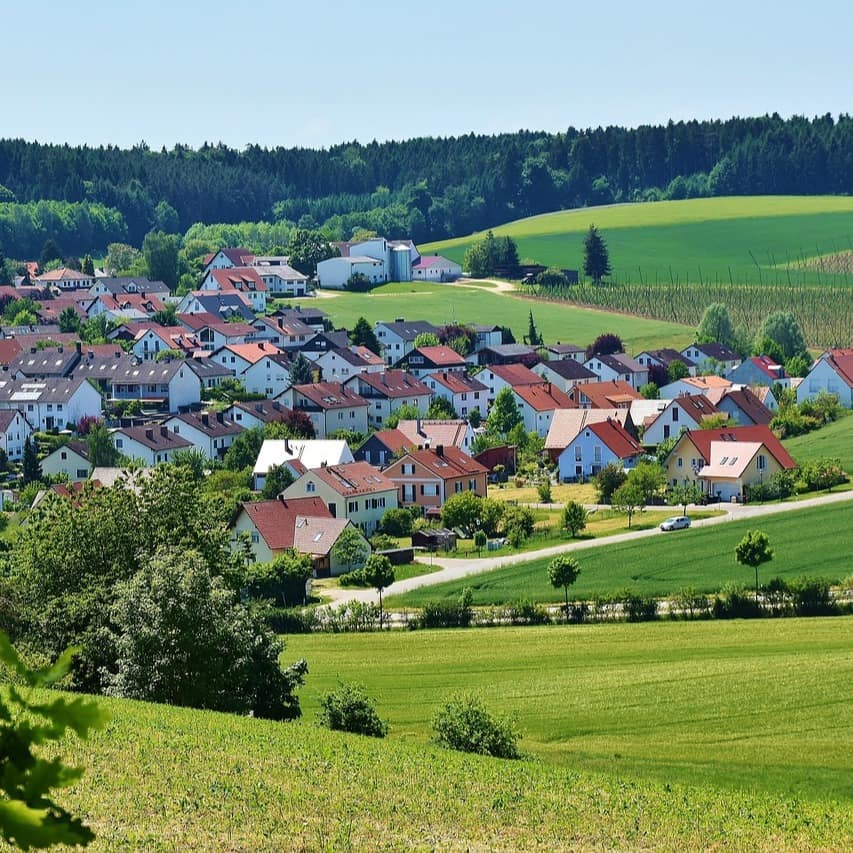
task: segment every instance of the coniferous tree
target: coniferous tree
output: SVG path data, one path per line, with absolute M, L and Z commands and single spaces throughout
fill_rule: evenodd
M 349 336 L 352 344 L 356 346 L 363 346 L 367 348 L 377 355 L 381 355 L 381 347 L 377 338 L 372 328 L 366 318 L 360 317 L 354 326 Z
M 42 480 L 42 472 L 34 442 L 28 436 L 24 443 L 22 466 L 22 481 L 24 486 Z
M 313 370 L 311 364 L 302 352 L 298 353 L 291 366 L 289 376 L 289 380 L 291 385 L 309 384 L 313 382 Z
M 541 337 L 537 330 L 531 309 L 529 313 L 529 318 L 527 338 L 527 343 L 531 346 L 540 346 L 543 342 Z
M 609 255 L 605 242 L 594 225 L 591 225 L 584 240 L 584 273 L 588 276 L 597 284 L 605 277 L 611 274 Z

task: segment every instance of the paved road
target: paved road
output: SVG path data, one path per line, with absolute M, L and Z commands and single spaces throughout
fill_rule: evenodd
M 507 566 L 581 549 L 605 546 L 609 544 L 662 535 L 680 535 L 676 533 L 665 533 L 656 528 L 642 531 L 633 531 L 597 539 L 570 542 L 533 551 L 497 557 L 467 558 L 451 558 L 433 557 L 432 564 L 442 567 L 440 571 L 399 581 L 384 591 L 384 595 L 400 594 L 422 587 L 454 580 Z M 707 526 L 827 504 L 853 500 L 853 491 L 844 491 L 786 504 L 722 505 L 725 515 L 694 521 L 693 527 Z M 378 602 L 378 597 L 375 590 L 344 588 L 338 588 L 323 591 L 335 605 L 355 600 L 366 602 Z

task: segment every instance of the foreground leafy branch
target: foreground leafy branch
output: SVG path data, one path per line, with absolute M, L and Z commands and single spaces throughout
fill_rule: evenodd
M 71 700 L 61 696 L 43 704 L 31 697 L 34 689 L 48 686 L 62 679 L 68 672 L 75 649 L 67 649 L 52 666 L 37 670 L 28 668 L 4 634 L 0 633 L 0 660 L 27 689 L 24 693 L 14 684 L 8 684 L 4 696 L 0 696 L 0 836 L 22 849 L 43 848 L 56 844 L 87 845 L 95 838 L 93 832 L 54 801 L 51 796 L 52 789 L 70 786 L 82 776 L 83 769 L 65 766 L 59 757 L 47 761 L 34 753 L 34 748 L 47 742 L 60 740 L 69 728 L 82 738 L 86 738 L 89 732 L 104 725 L 107 716 L 94 703 L 79 697 Z

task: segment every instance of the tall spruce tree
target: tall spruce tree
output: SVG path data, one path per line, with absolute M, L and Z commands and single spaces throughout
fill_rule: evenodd
M 36 447 L 29 437 L 27 437 L 24 444 L 22 466 L 22 480 L 24 486 L 42 480 L 42 470 L 38 459 Z
M 594 225 L 590 226 L 584 241 L 584 273 L 592 279 L 596 284 L 600 282 L 602 278 L 611 274 L 611 270 L 608 251 L 604 240 Z
M 302 352 L 298 353 L 291 366 L 289 374 L 289 380 L 291 385 L 309 384 L 313 382 L 313 370 L 311 364 Z

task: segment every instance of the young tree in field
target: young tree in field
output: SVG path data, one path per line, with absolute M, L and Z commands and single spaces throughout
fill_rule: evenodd
M 735 332 L 729 315 L 727 306 L 721 303 L 713 303 L 706 306 L 696 332 L 696 343 L 719 343 L 727 347 L 733 348 L 735 340 Z
M 447 498 L 441 512 L 442 524 L 446 527 L 452 529 L 456 528 L 469 529 L 475 528 L 480 516 L 480 504 L 482 500 L 473 491 L 463 491 Z
M 299 352 L 293 361 L 291 365 L 288 378 L 291 385 L 296 385 L 309 384 L 313 383 L 313 369 L 311 364 L 301 351 Z
M 477 549 L 478 557 L 480 556 L 482 548 L 486 547 L 488 541 L 486 533 L 482 530 L 477 530 L 474 534 L 473 541 L 474 545 Z
M 555 588 L 563 587 L 565 595 L 565 613 L 566 621 L 568 621 L 569 609 L 568 588 L 575 583 L 580 573 L 578 561 L 573 557 L 566 555 L 559 555 L 550 562 L 548 568 L 548 575 L 550 583 Z
M 354 526 L 348 525 L 341 533 L 332 551 L 334 558 L 346 565 L 347 572 L 351 571 L 353 566 L 364 563 L 370 552 L 369 547 L 360 533 Z
M 736 560 L 739 564 L 754 568 L 755 574 L 755 584 L 756 602 L 758 599 L 759 591 L 758 570 L 759 566 L 771 560 L 774 555 L 772 550 L 769 546 L 769 536 L 760 530 L 750 530 L 737 545 L 735 549 Z
M 611 270 L 608 251 L 604 240 L 594 225 L 590 225 L 589 229 L 584 239 L 583 255 L 584 261 L 584 273 L 592 279 L 595 284 L 600 283 L 601 279 L 611 274 Z
M 363 571 L 364 576 L 370 586 L 377 590 L 379 597 L 380 621 L 380 631 L 383 626 L 383 607 L 382 594 L 383 590 L 393 584 L 395 580 L 395 570 L 387 556 L 376 554 L 372 554 L 366 561 Z
M 504 436 L 523 421 L 512 391 L 509 387 L 504 387 L 497 394 L 488 416 L 488 427 L 490 432 Z
M 681 506 L 683 511 L 682 514 L 687 515 L 687 505 L 698 503 L 702 497 L 702 491 L 697 482 L 693 482 L 686 484 L 678 484 L 671 487 L 667 498 L 669 506 Z
M 627 482 L 637 486 L 642 490 L 644 498 L 644 504 L 652 503 L 654 498 L 663 488 L 666 482 L 666 475 L 661 465 L 654 461 L 642 460 L 627 474 Z
M 360 316 L 349 335 L 351 343 L 356 346 L 364 346 L 376 355 L 381 355 L 381 346 L 372 328 L 366 318 Z
M 413 343 L 415 348 L 438 346 L 441 343 L 437 335 L 431 332 L 421 332 L 415 339 Z
M 637 511 L 642 512 L 646 504 L 645 494 L 641 486 L 627 481 L 614 492 L 612 498 L 612 504 L 614 509 L 626 513 L 628 520 L 628 529 L 630 529 L 632 524 L 632 518 Z
M 566 505 L 563 511 L 563 527 L 568 530 L 572 538 L 575 538 L 580 532 L 586 528 L 588 519 L 588 513 L 583 505 L 575 501 L 569 501 Z

